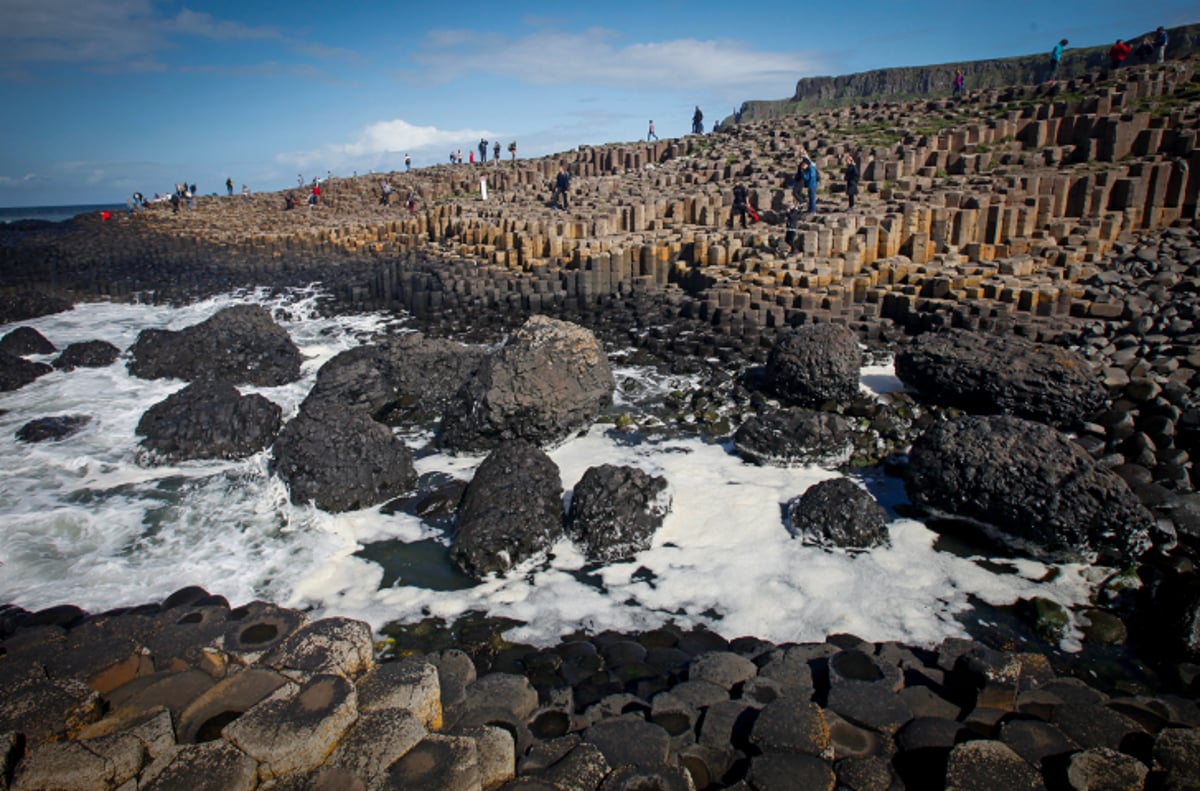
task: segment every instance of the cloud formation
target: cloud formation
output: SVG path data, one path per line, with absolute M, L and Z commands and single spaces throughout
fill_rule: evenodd
M 566 32 L 546 28 L 518 38 L 466 30 L 441 30 L 431 32 L 412 59 L 424 67 L 423 79 L 444 83 L 475 73 L 510 78 L 538 85 L 587 84 L 636 89 L 674 88 L 682 84 L 701 86 L 716 93 L 741 97 L 759 91 L 774 91 L 804 75 L 819 72 L 823 63 L 813 54 L 794 52 L 763 52 L 737 41 L 684 39 L 648 42 L 622 43 L 617 33 L 597 27 L 580 32 Z
M 439 154 L 443 149 L 447 155 L 451 149 L 464 148 L 464 141 L 477 141 L 482 138 L 492 140 L 493 132 L 480 129 L 442 129 L 432 126 L 417 126 L 400 119 L 377 121 L 363 129 L 353 141 L 327 145 L 311 151 L 283 153 L 276 156 L 276 162 L 304 168 L 330 168 L 343 171 L 352 167 L 363 169 L 380 166 L 386 158 L 402 157 L 407 153 Z M 387 162 L 394 166 L 396 162 Z

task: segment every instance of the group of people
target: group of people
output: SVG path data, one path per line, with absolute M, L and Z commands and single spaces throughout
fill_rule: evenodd
M 463 164 L 468 161 L 471 165 L 477 161 L 484 164 L 488 161 L 489 142 L 482 137 L 477 147 L 479 156 L 477 160 L 475 151 L 470 151 L 468 157 L 465 161 L 462 149 L 452 150 L 449 155 L 449 164 Z M 495 141 L 491 148 L 494 162 L 498 164 L 501 159 L 501 145 L 500 141 Z M 514 163 L 516 159 L 516 141 L 512 141 L 507 148 Z M 411 170 L 411 158 L 406 154 L 405 161 L 406 170 Z

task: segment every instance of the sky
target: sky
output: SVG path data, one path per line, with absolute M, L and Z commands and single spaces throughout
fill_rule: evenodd
M 276 190 L 318 176 L 402 170 L 406 153 L 418 167 L 447 161 L 452 149 L 467 155 L 482 139 L 518 142 L 518 156 L 539 156 L 589 145 L 644 139 L 650 118 L 663 138 L 687 134 L 694 106 L 703 109 L 706 126 L 730 114 L 744 101 L 787 98 L 801 77 L 1047 52 L 1060 37 L 1084 47 L 1200 20 L 1194 0 L 1060 0 L 1056 2 L 953 0 L 804 4 L 792 2 L 610 2 L 435 3 L 189 0 L 0 0 L 0 195 L 0 207 L 124 202 L 135 190 L 150 196 L 185 180 L 202 194 L 223 191 L 226 177 L 255 191 Z

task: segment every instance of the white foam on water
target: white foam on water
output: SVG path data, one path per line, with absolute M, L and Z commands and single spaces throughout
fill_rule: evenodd
M 760 467 L 742 461 L 725 446 L 688 438 L 631 443 L 600 423 L 550 452 L 568 491 L 593 464 L 629 464 L 667 479 L 673 506 L 649 549 L 628 561 L 593 569 L 568 539 L 509 574 L 464 590 L 437 591 L 405 582 L 380 590 L 383 568 L 355 553 L 371 541 L 448 541 L 441 531 L 408 514 L 384 514 L 377 508 L 336 515 L 291 503 L 265 452 L 239 462 L 191 462 L 163 467 L 138 466 L 135 428 L 143 411 L 186 384 L 176 380 L 139 380 L 125 372 L 125 358 L 111 367 L 52 373 L 0 399 L 0 559 L 0 600 L 35 609 L 70 602 L 92 611 L 159 600 L 185 585 L 200 585 L 238 605 L 260 597 L 323 615 L 359 617 L 373 625 L 480 610 L 526 623 L 507 634 L 512 639 L 546 645 L 572 630 L 645 630 L 673 621 L 683 626 L 703 625 L 726 636 L 753 635 L 775 642 L 820 640 L 832 632 L 852 632 L 866 639 L 930 643 L 966 632 L 955 616 L 970 608 L 970 596 L 998 606 L 1038 594 L 1069 606 L 1085 602 L 1092 587 L 1082 566 L 1051 567 L 1028 561 L 1002 561 L 1016 572 L 997 575 L 983 559 L 934 550 L 935 534 L 917 520 L 893 518 L 890 547 L 852 555 L 808 546 L 788 533 L 782 516 L 787 502 L 836 472 L 815 467 Z M 387 327 L 384 315 L 321 317 L 316 310 L 317 291 L 278 297 L 259 292 L 220 297 L 182 308 L 99 303 L 27 322 L 58 346 L 98 337 L 128 349 L 140 330 L 153 327 L 177 329 L 199 322 L 228 304 L 254 300 L 274 310 L 305 355 L 301 381 L 279 388 L 247 388 L 281 404 L 286 418 L 294 414 L 324 362 Z M 617 407 L 631 412 L 646 394 L 664 393 L 686 384 L 687 379 L 619 365 Z M 31 418 L 75 412 L 93 416 L 85 430 L 62 441 L 32 444 L 15 441 L 15 431 Z M 483 457 L 434 453 L 416 461 L 419 473 L 441 472 L 468 481 Z M 863 388 L 884 398 L 902 388 L 887 364 L 863 369 Z M 886 507 L 903 501 L 903 487 L 896 479 L 871 480 L 870 488 Z

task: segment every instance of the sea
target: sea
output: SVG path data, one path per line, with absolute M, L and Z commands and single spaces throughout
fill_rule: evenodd
M 312 617 L 349 616 L 380 626 L 479 611 L 521 622 L 506 637 L 545 646 L 574 631 L 643 631 L 672 622 L 684 628 L 702 626 L 729 638 L 750 634 L 776 643 L 823 640 L 829 634 L 850 632 L 868 640 L 933 645 L 950 636 L 966 636 L 979 607 L 1001 607 L 1039 595 L 1072 608 L 1088 600 L 1106 570 L 1076 564 L 1052 565 L 977 551 L 949 551 L 929 525 L 904 515 L 905 493 L 898 479 L 868 470 L 854 477 L 888 509 L 891 546 L 857 554 L 809 546 L 789 533 L 782 516 L 787 503 L 813 485 L 842 473 L 817 466 L 761 467 L 739 459 L 728 441 L 666 432 L 634 439 L 603 421 L 548 452 L 560 470 L 565 499 L 588 467 L 605 463 L 635 466 L 667 480 L 673 506 L 649 548 L 629 560 L 593 568 L 568 538 L 506 575 L 474 583 L 449 565 L 447 530 L 383 505 L 338 515 L 291 502 L 284 482 L 271 473 L 269 450 L 243 460 L 150 465 L 143 461 L 135 429 L 143 412 L 186 384 L 177 380 L 143 380 L 127 373 L 127 354 L 110 367 L 49 373 L 19 390 L 0 394 L 0 601 L 34 610 L 69 602 L 92 612 L 156 601 L 185 586 L 199 585 L 237 605 L 260 599 L 307 611 Z M 143 329 L 188 327 L 235 303 L 258 303 L 272 312 L 304 354 L 301 380 L 280 387 L 241 387 L 280 404 L 285 419 L 293 417 L 324 362 L 385 332 L 405 331 L 394 314 L 325 315 L 320 286 L 286 292 L 237 291 L 185 306 L 108 302 L 82 303 L 69 311 L 24 322 L 61 349 L 74 342 L 101 339 L 127 350 Z M 688 378 L 626 363 L 620 349 L 609 352 L 618 385 L 613 410 L 642 421 L 644 405 L 694 384 Z M 469 479 L 484 457 L 437 452 L 430 429 L 404 435 L 422 476 Z M 15 439 L 20 427 L 34 418 L 72 414 L 91 416 L 83 431 L 57 442 L 28 443 Z M 863 369 L 862 388 L 883 400 L 902 388 L 889 361 Z M 1070 628 L 1062 648 L 1078 650 L 1078 629 Z M 0 337 L 19 325 L 0 326 Z
M 99 213 L 103 211 L 115 212 L 126 211 L 126 204 L 121 204 L 87 204 L 71 205 L 0 208 L 0 225 L 25 220 L 39 220 L 53 222 L 59 222 L 71 219 L 81 214 Z

